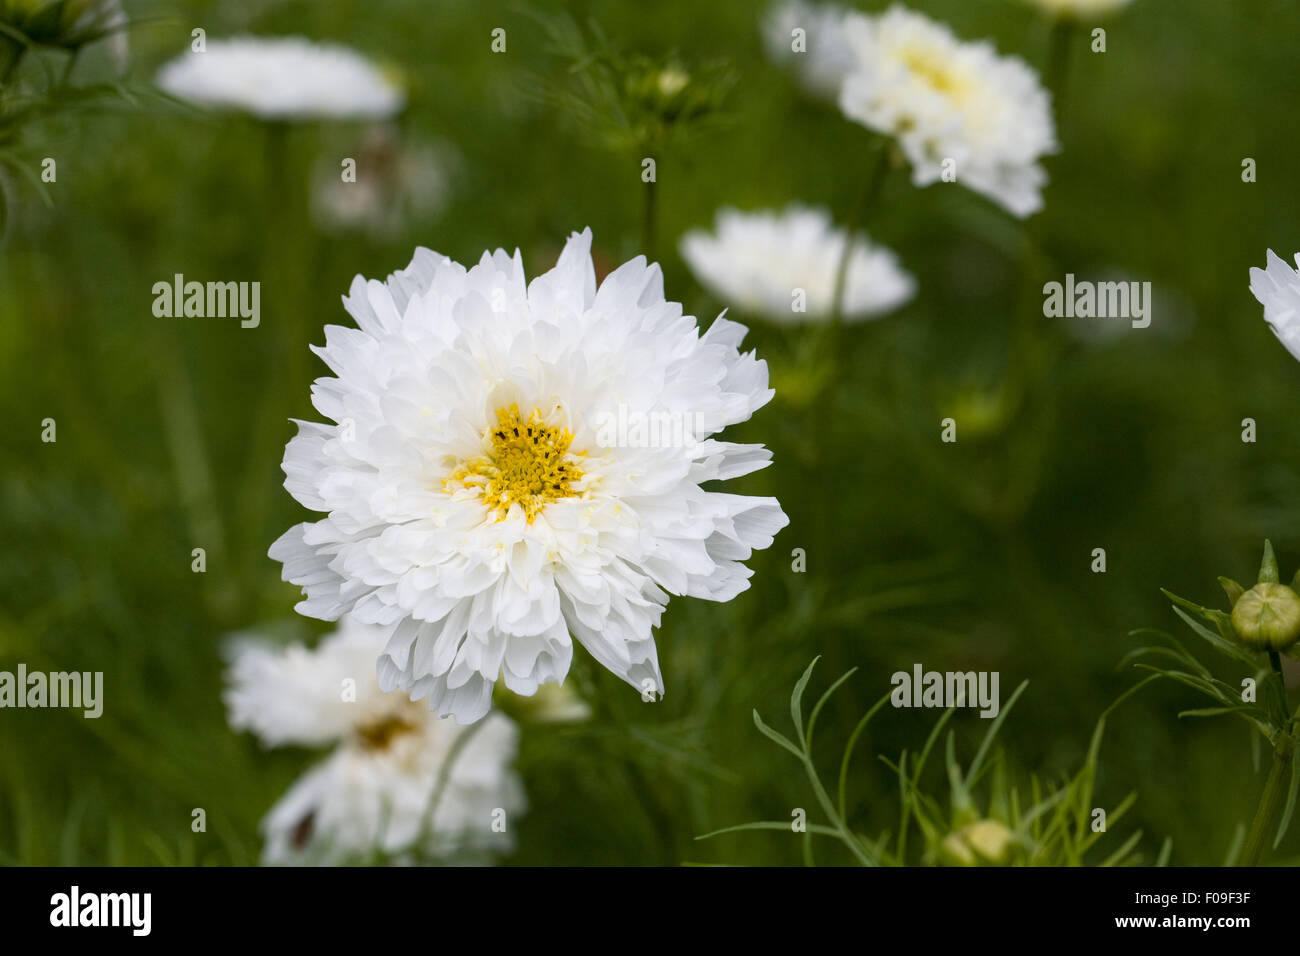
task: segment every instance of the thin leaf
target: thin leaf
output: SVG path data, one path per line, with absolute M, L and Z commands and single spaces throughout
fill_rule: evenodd
M 820 658 L 819 656 L 814 658 L 795 685 L 792 693 L 790 702 L 792 719 L 796 730 L 796 735 L 800 738 L 804 738 L 802 714 L 802 697 L 816 664 Z
M 845 673 L 826 690 L 816 703 L 810 715 L 805 736 L 806 748 L 811 752 L 814 728 L 818 717 L 822 709 L 836 690 L 856 672 L 858 668 L 854 667 Z
M 802 760 L 803 754 L 791 741 L 778 732 L 766 725 L 755 708 L 753 714 L 754 722 L 759 731 L 797 757 Z

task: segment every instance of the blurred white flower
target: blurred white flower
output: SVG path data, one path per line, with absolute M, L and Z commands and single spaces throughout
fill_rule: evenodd
M 315 43 L 300 37 L 269 38 L 245 36 L 207 41 L 205 52 L 189 51 L 161 67 L 156 80 L 160 88 L 174 96 L 205 107 L 246 111 L 266 120 L 355 119 L 387 118 L 404 106 L 404 93 L 367 59 L 345 46 Z
M 360 231 L 380 239 L 392 238 L 406 225 L 435 218 L 450 198 L 450 179 L 458 158 L 450 146 L 440 142 L 404 143 L 391 123 L 367 126 L 363 142 L 347 155 L 356 162 L 355 181 L 345 181 L 336 155 L 322 155 L 313 173 L 312 210 L 314 218 L 323 229 L 333 232 Z
M 738 310 L 786 324 L 828 320 L 832 309 L 837 274 L 846 239 L 845 231 L 834 227 L 828 211 L 792 205 L 782 212 L 762 211 L 747 213 L 725 208 L 717 213 L 714 233 L 694 229 L 681 238 L 680 253 L 701 283 L 722 301 Z M 915 283 L 891 251 L 855 238 L 845 279 L 843 315 L 847 321 L 867 319 L 892 310 L 907 302 L 915 293 Z
M 391 637 L 378 664 L 381 687 L 403 689 L 463 723 L 486 714 L 496 679 L 525 697 L 567 675 L 575 637 L 598 661 L 652 699 L 663 690 L 653 633 L 671 593 L 727 601 L 747 588 L 752 572 L 741 563 L 789 522 L 775 498 L 744 497 L 701 488 L 702 483 L 742 476 L 770 463 L 768 450 L 711 438 L 771 400 L 765 363 L 739 349 L 745 327 L 719 317 L 706 332 L 664 296 L 660 269 L 637 256 L 596 284 L 589 229 L 570 237 L 554 269 L 527 282 L 520 253 L 488 252 L 470 269 L 423 248 L 385 283 L 356 278 L 344 303 L 360 329 L 328 326 L 321 356 L 337 376 L 317 380 L 312 401 L 331 424 L 300 423 L 283 462 L 289 493 L 325 518 L 293 527 L 270 548 L 286 579 L 304 588 L 300 613 L 329 620 L 348 612 L 389 629 Z M 622 427 L 652 419 L 676 441 L 638 441 Z
M 1282 343 L 1295 358 L 1300 359 L 1300 270 L 1294 269 L 1269 249 L 1265 269 L 1250 268 L 1250 291 L 1264 307 L 1265 320 Z M 1300 254 L 1296 254 L 1296 263 L 1300 268 Z
M 267 745 L 336 746 L 331 754 L 300 778 L 269 812 L 262 824 L 265 840 L 263 859 L 266 864 L 341 863 L 381 851 L 402 860 L 438 859 L 447 862 L 481 862 L 512 847 L 510 820 L 525 809 L 522 785 L 511 768 L 517 747 L 517 728 L 507 717 L 494 712 L 478 727 L 467 729 L 436 718 L 429 710 L 399 694 L 383 694 L 375 678 L 375 661 L 387 637 L 383 629 L 344 618 L 338 631 L 324 638 L 315 650 L 300 645 L 278 648 L 246 639 L 236 646 L 224 696 L 232 728 L 252 731 Z M 505 832 L 493 831 L 493 813 L 505 810 Z
M 1131 4 L 1134 0 L 1027 0 L 1027 1 L 1053 15 L 1078 17 L 1109 14 Z
M 1041 191 L 1048 178 L 1038 160 L 1058 148 L 1050 98 L 1033 69 L 1016 57 L 1000 57 L 988 42 L 963 43 L 944 25 L 896 5 L 878 16 L 851 14 L 845 20 L 846 40 L 856 56 L 856 65 L 845 81 L 839 102 L 846 115 L 869 128 L 895 138 L 912 166 L 914 184 L 923 187 L 942 180 L 947 161 L 956 181 L 997 201 L 1016 216 L 1025 217 L 1042 208 Z
M 843 80 L 854 63 L 854 57 L 844 38 L 843 21 L 848 12 L 844 7 L 831 3 L 813 3 L 806 0 L 786 0 L 771 7 L 762 23 L 763 39 L 770 57 L 791 67 L 805 89 L 811 94 L 834 101 L 838 97 Z M 801 41 L 796 41 L 795 29 L 803 30 Z M 801 50 L 795 50 L 795 42 L 800 42 Z

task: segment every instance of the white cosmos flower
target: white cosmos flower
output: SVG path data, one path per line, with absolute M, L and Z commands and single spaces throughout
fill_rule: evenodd
M 1116 11 L 1131 4 L 1134 0 L 1029 0 L 1027 1 L 1053 15 L 1078 17 L 1094 15 L 1105 15 Z
M 493 832 L 493 811 L 505 810 L 507 821 L 526 807 L 521 784 L 511 767 L 517 748 L 517 727 L 497 711 L 474 729 L 437 719 L 425 706 L 411 702 L 404 694 L 383 694 L 376 680 L 374 663 L 387 638 L 384 629 L 347 619 L 314 650 L 300 645 L 278 648 L 245 639 L 237 646 L 224 696 L 232 728 L 253 731 L 266 745 L 336 746 L 332 753 L 298 780 L 268 813 L 262 825 L 265 837 L 263 861 L 269 864 L 312 863 L 333 864 L 356 859 L 377 849 L 400 858 L 477 862 L 511 848 L 510 829 Z
M 1250 268 L 1250 291 L 1264 307 L 1265 319 L 1277 337 L 1293 356 L 1300 360 L 1300 271 L 1295 269 L 1269 249 L 1265 269 Z M 1296 263 L 1300 268 L 1300 254 L 1296 254 Z
M 653 634 L 670 593 L 726 601 L 746 589 L 752 572 L 741 563 L 789 522 L 775 498 L 746 497 L 702 488 L 702 483 L 742 476 L 770 463 L 768 450 L 712 438 L 771 400 L 765 363 L 738 349 L 746 329 L 720 316 L 706 332 L 664 296 L 660 269 L 637 256 L 596 284 L 587 231 L 571 236 L 554 269 L 527 282 L 520 254 L 487 253 L 470 269 L 425 248 L 385 283 L 357 277 L 343 303 L 360 328 L 328 327 L 320 355 L 336 375 L 316 381 L 312 401 L 331 424 L 301 423 L 284 456 L 285 486 L 301 503 L 326 517 L 292 528 L 270 548 L 286 579 L 304 588 L 300 613 L 329 620 L 349 612 L 392 631 L 378 665 L 381 686 L 402 688 L 440 713 L 470 723 L 486 713 L 495 680 L 523 696 L 566 676 L 575 637 L 596 660 L 644 693 L 664 691 Z
M 845 21 L 845 37 L 857 60 L 844 82 L 839 103 L 847 117 L 895 139 L 912 166 L 914 184 L 924 187 L 941 180 L 946 159 L 955 163 L 956 181 L 995 200 L 1017 216 L 1025 217 L 1042 208 L 1041 191 L 1048 178 L 1038 160 L 1058 148 L 1050 98 L 1033 69 L 1016 57 L 1001 57 L 989 42 L 962 43 L 948 27 L 897 5 L 877 16 L 850 14 Z
M 205 52 L 188 51 L 160 68 L 157 79 L 159 87 L 177 97 L 209 108 L 241 110 L 267 120 L 370 119 L 390 117 L 404 106 L 404 94 L 369 61 L 346 46 L 319 44 L 300 37 L 269 38 L 245 36 L 207 41 Z
M 804 0 L 786 0 L 772 6 L 762 24 L 762 35 L 770 57 L 793 68 L 802 85 L 811 94 L 834 101 L 838 96 L 844 78 L 854 63 L 854 57 L 844 38 L 843 22 L 848 10 L 838 5 L 829 3 L 811 3 Z M 803 50 L 795 51 L 795 29 L 802 29 Z
M 828 211 L 793 205 L 781 212 L 763 211 L 747 213 L 725 208 L 717 213 L 714 234 L 695 229 L 682 237 L 679 252 L 696 276 L 715 296 L 742 311 L 785 324 L 827 320 L 831 312 L 838 269 L 846 238 L 845 230 L 834 228 Z M 847 320 L 861 320 L 888 312 L 912 298 L 916 284 L 891 251 L 855 238 L 846 275 L 842 316 Z M 795 312 L 795 290 L 803 290 L 805 311 Z

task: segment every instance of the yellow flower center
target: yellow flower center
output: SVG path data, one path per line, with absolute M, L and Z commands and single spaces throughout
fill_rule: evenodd
M 965 78 L 947 66 L 939 56 L 929 51 L 912 49 L 904 52 L 903 61 L 909 70 L 937 92 L 956 98 L 963 94 L 968 84 Z
M 485 437 L 490 444 L 487 455 L 465 462 L 443 481 L 444 490 L 453 484 L 476 489 L 497 521 L 505 520 L 513 504 L 519 504 L 530 524 L 546 505 L 558 499 L 575 496 L 579 493 L 571 486 L 583 476 L 578 464 L 578 455 L 568 451 L 574 436 L 569 430 L 548 424 L 540 410 L 535 408 L 526 420 L 522 417 L 516 403 L 496 411 L 497 422 Z
M 387 750 L 396 738 L 416 730 L 416 725 L 396 715 L 390 715 L 358 728 L 357 733 L 363 747 L 368 750 Z

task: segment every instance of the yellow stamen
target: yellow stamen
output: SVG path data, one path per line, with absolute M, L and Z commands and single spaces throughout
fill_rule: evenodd
M 530 524 L 549 502 L 579 494 L 571 485 L 582 478 L 577 456 L 568 450 L 574 436 L 569 430 L 548 424 L 539 409 L 534 409 L 526 420 L 521 417 L 517 403 L 496 411 L 497 422 L 484 437 L 491 445 L 486 455 L 466 462 L 443 481 L 445 491 L 455 484 L 476 489 L 497 521 L 505 520 L 512 504 L 519 504 Z

